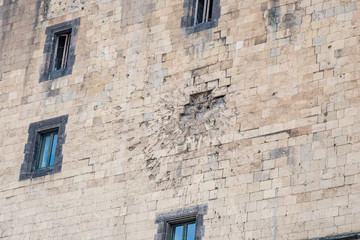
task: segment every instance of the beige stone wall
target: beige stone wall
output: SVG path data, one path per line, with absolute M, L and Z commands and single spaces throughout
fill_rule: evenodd
M 183 14 L 183 0 L 0 0 L 0 239 L 101 239 L 152 240 L 156 233 L 155 214 L 198 204 L 208 204 L 208 212 L 204 217 L 205 232 L 203 240 L 237 239 L 307 239 L 360 231 L 360 66 L 360 0 L 220 0 L 221 16 L 217 27 L 183 36 L 179 22 Z M 29 124 L 67 114 L 69 118 L 66 128 L 66 141 L 63 147 L 63 164 L 61 173 L 19 182 L 20 167 L 24 159 L 24 147 L 27 141 Z M 74 19 L 81 17 L 76 48 L 76 58 L 72 75 L 39 83 L 40 71 L 44 63 L 45 28 L 49 26 Z M 204 113 L 193 116 L 187 112 L 200 107 Z

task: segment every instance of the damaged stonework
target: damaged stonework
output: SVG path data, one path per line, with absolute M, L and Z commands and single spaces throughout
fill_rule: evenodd
M 87 10 L 89 10 L 85 8 L 86 2 L 85 0 L 41 0 L 44 1 L 44 7 L 47 11 L 47 15 L 52 17 L 57 17 L 61 16 L 65 14 L 78 12 L 80 11 Z
M 190 96 L 190 103 L 184 106 L 184 113 L 180 115 L 180 120 L 183 121 L 194 119 L 195 119 L 199 120 L 203 118 L 206 113 L 207 112 L 213 109 L 215 105 L 217 105 L 225 103 L 224 96 L 222 96 L 214 97 L 212 94 L 212 90 L 194 94 Z
M 182 170 L 186 165 L 182 154 L 186 154 L 206 146 L 215 146 L 219 144 L 219 139 L 213 137 L 218 132 L 224 129 L 228 129 L 231 123 L 227 117 L 224 97 L 227 92 L 218 91 L 219 87 L 212 90 L 207 90 L 190 94 L 188 101 L 182 100 L 186 103 L 183 108 L 178 106 L 175 99 L 169 94 L 162 96 L 160 102 L 165 103 L 163 107 L 153 113 L 157 116 L 164 116 L 161 118 L 155 118 L 150 121 L 144 121 L 139 124 L 140 131 L 147 131 L 148 137 L 129 139 L 129 150 L 136 156 L 130 161 L 143 162 L 146 158 L 146 174 L 149 181 L 153 181 L 159 190 L 169 189 L 184 184 L 184 177 L 190 172 Z M 163 167 L 165 162 L 169 160 L 168 156 L 172 156 L 172 163 L 168 166 L 166 172 Z M 165 151 L 155 151 L 153 150 L 161 147 Z M 147 117 L 150 114 L 143 114 Z

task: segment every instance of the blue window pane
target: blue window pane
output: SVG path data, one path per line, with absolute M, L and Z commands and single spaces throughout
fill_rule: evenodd
M 187 236 L 186 240 L 195 240 L 195 223 L 191 224 L 189 224 L 187 228 Z
M 172 240 L 183 240 L 182 238 L 183 236 L 184 226 L 177 226 L 176 228 L 175 226 L 175 230 L 174 239 Z
M 46 167 L 48 154 L 50 150 L 50 145 L 51 135 L 46 135 L 48 136 L 44 136 L 43 144 L 42 149 L 41 159 L 40 164 L 40 168 L 42 168 Z
M 49 166 L 53 166 L 54 162 L 56 148 L 58 135 L 57 133 L 55 134 L 54 134 L 51 153 L 50 159 Z

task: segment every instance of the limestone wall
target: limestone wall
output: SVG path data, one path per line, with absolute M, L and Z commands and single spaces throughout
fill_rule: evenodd
M 208 209 L 204 217 L 205 232 L 201 240 L 238 239 L 309 239 L 360 231 L 360 46 L 360 0 L 220 0 L 221 14 L 216 27 L 186 35 L 181 26 L 185 0 L 0 0 L 0 239 L 106 239 L 145 240 L 154 239 L 157 232 L 156 214 L 187 207 L 206 204 Z M 61 172 L 43 177 L 18 181 L 30 124 L 68 114 Z M 44 49 L 47 27 L 72 20 L 80 17 L 75 53 L 76 58 L 71 75 L 39 83 L 41 71 L 45 65 Z

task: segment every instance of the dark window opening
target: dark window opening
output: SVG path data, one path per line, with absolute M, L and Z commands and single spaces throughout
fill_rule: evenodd
M 212 10 L 213 0 L 196 0 L 195 11 L 194 22 L 194 26 L 198 24 L 199 24 L 211 21 L 212 14 Z
M 80 24 L 80 18 L 69 21 L 51 26 L 46 28 L 46 41 L 44 47 L 44 58 L 45 60 L 41 69 L 40 82 L 58 78 L 71 74 L 75 61 L 76 56 L 75 54 L 75 50 L 77 38 L 78 28 Z
M 67 64 L 70 46 L 71 36 L 71 32 L 68 33 L 60 34 L 59 33 L 56 37 L 55 57 L 55 59 L 54 70 L 58 70 L 61 69 L 66 68 Z
M 201 31 L 215 27 L 218 25 L 218 21 L 221 13 L 220 0 L 184 0 L 184 15 L 181 20 L 182 34 L 189 34 Z

